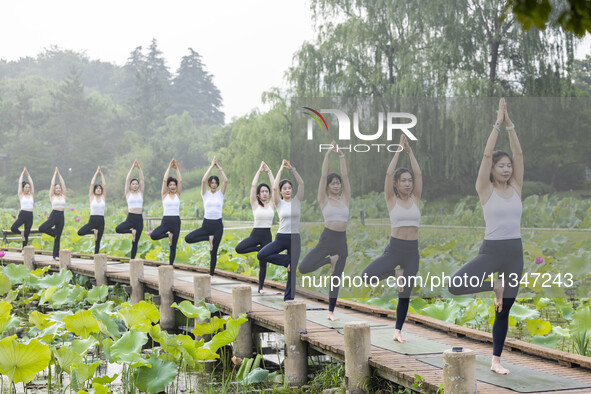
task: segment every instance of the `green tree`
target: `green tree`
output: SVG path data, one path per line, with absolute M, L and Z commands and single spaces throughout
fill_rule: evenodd
M 561 1 L 539 0 L 508 0 L 507 6 L 526 30 L 530 29 L 532 25 L 539 29 L 544 29 L 549 25 L 556 26 L 560 26 L 566 31 L 572 32 L 580 37 L 584 36 L 586 32 L 591 32 L 591 3 L 587 0 L 565 0 Z

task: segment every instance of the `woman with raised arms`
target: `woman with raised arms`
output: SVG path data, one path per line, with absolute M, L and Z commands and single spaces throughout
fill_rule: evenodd
M 136 159 L 126 177 L 125 192 L 128 208 L 128 214 L 125 221 L 119 224 L 116 228 L 116 232 L 122 234 L 127 234 L 131 233 L 132 239 L 131 260 L 136 257 L 138 245 L 143 229 L 143 217 L 142 213 L 143 205 L 144 183 L 144 176 L 141 168 Z M 134 168 L 137 168 L 139 173 L 139 178 L 131 178 Z
M 23 249 L 26 245 L 27 246 L 29 234 L 33 223 L 34 193 L 34 185 L 31 177 L 26 167 L 25 166 L 19 178 L 18 185 L 18 195 L 21 209 L 17 218 L 11 227 L 12 232 L 21 236 Z M 24 224 L 24 229 L 20 231 L 20 227 Z M 23 180 L 25 175 L 27 176 L 27 181 Z
M 56 167 L 52 178 L 49 192 L 49 196 L 52 207 L 52 211 L 47 221 L 39 226 L 39 231 L 48 235 L 54 238 L 53 257 L 54 261 L 59 259 L 59 255 L 61 236 L 64 225 L 64 213 L 66 202 L 66 188 L 65 183 L 57 167 Z M 56 178 L 60 180 L 56 185 Z
M 82 236 L 94 233 L 95 246 L 94 253 L 98 254 L 100 250 L 100 245 L 105 225 L 104 215 L 106 202 L 106 185 L 104 176 L 99 165 L 91 181 L 89 190 L 90 212 L 89 222 L 78 230 L 78 235 Z M 101 178 L 101 184 L 94 184 L 99 173 Z

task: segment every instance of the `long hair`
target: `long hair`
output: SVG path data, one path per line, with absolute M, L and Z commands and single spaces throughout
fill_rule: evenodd
M 413 184 L 414 186 L 414 175 L 411 170 L 410 170 L 406 168 L 399 168 L 395 170 L 394 175 L 394 183 L 398 182 L 402 174 L 407 173 L 409 173 L 411 176 Z M 394 191 L 396 196 L 399 197 L 399 193 L 395 185 L 394 187 Z
M 292 191 L 293 189 L 293 185 L 291 181 L 287 179 L 284 179 L 280 181 L 279 186 L 279 192 L 281 192 L 283 185 L 286 185 L 284 184 L 289 183 L 291 187 L 292 185 Z M 283 196 L 279 193 L 280 194 L 280 198 L 283 199 Z
M 491 170 L 502 157 L 508 157 L 511 163 L 511 166 L 513 166 L 513 161 L 511 156 L 505 151 L 501 150 L 497 150 L 493 152 L 492 157 L 492 165 Z M 490 183 L 494 182 L 494 179 L 492 173 L 489 175 Z
M 262 187 L 266 187 L 270 193 L 270 189 L 269 185 L 265 184 L 266 183 L 262 183 L 258 185 L 256 191 L 256 197 L 259 204 L 259 205 L 264 207 L 264 203 L 260 200 L 259 195 L 262 188 Z

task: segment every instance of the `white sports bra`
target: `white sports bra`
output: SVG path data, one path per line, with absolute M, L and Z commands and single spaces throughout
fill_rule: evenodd
M 32 195 L 23 195 L 21 199 L 20 200 L 20 204 L 21 210 L 33 210 L 34 206 L 34 199 Z
M 224 199 L 224 196 L 220 190 L 216 191 L 216 193 L 211 193 L 208 189 L 202 196 L 204 208 L 204 218 L 210 220 L 217 220 L 222 218 L 222 211 Z
M 516 239 L 521 238 L 520 231 L 520 223 L 522 212 L 522 203 L 517 191 L 514 190 L 513 195 L 508 199 L 503 198 L 493 189 L 490 199 L 482 206 L 486 225 L 485 230 L 485 240 L 493 240 Z
M 139 192 L 136 193 L 130 192 L 128 197 L 127 200 L 128 209 L 142 209 L 143 205 L 143 195 Z
M 269 203 L 266 208 L 259 205 L 253 210 L 253 214 L 254 220 L 253 228 L 271 228 L 273 220 L 274 215 L 274 211 L 272 206 Z
M 281 199 L 276 207 L 279 218 L 279 228 L 277 233 L 288 234 L 295 234 L 299 233 L 299 227 L 301 211 L 301 204 L 297 197 L 293 197 L 289 203 Z
M 322 210 L 325 222 L 347 222 L 349 214 L 349 207 L 346 205 L 340 206 L 336 206 L 327 201 L 327 202 Z
M 418 207 L 411 198 L 412 203 L 411 207 L 407 209 L 403 207 L 399 204 L 395 204 L 393 208 L 389 213 L 391 225 L 391 228 L 405 227 L 407 226 L 418 227 L 420 220 L 420 211 Z
M 180 206 L 180 200 L 177 194 L 174 194 L 174 197 L 171 198 L 168 192 L 162 200 L 163 208 L 163 216 L 179 216 Z
M 95 196 L 94 195 L 90 203 L 90 213 L 91 215 L 100 216 L 104 216 L 105 208 L 105 200 L 103 196 L 99 199 Z
M 52 209 L 65 209 L 66 203 L 65 196 L 55 196 L 55 194 L 51 201 L 52 207 Z

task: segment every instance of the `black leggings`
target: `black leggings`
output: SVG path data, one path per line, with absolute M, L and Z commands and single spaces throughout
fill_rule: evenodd
M 402 276 L 405 276 L 404 285 L 404 290 L 398 293 L 398 302 L 396 312 L 396 323 L 395 328 L 401 330 L 407 315 L 409 304 L 409 297 L 416 282 L 408 277 L 415 277 L 418 271 L 419 265 L 419 261 L 418 240 L 403 240 L 391 237 L 388 245 L 383 255 L 368 265 L 364 270 L 362 274 L 363 278 L 377 277 L 380 281 L 394 275 L 396 267 L 400 266 L 404 271 Z
M 259 252 L 263 247 L 272 242 L 272 237 L 270 228 L 253 228 L 249 237 L 238 243 L 235 249 L 238 254 L 245 254 L 253 252 Z M 266 275 L 266 262 L 259 262 L 259 292 L 262 288 Z
M 150 236 L 152 240 L 159 240 L 168 237 L 168 233 L 173 234 L 172 244 L 170 245 L 169 262 L 171 266 L 174 262 L 176 255 L 176 249 L 181 227 L 181 221 L 180 216 L 163 216 L 160 226 L 159 226 L 151 232 Z
M 325 228 L 321 235 L 318 243 L 305 257 L 299 267 L 299 273 L 306 274 L 315 271 L 321 267 L 330 263 L 330 258 L 327 256 L 338 255 L 339 257 L 336 263 L 334 271 L 331 275 L 331 284 L 332 282 L 332 277 L 340 277 L 343 272 L 348 252 L 347 240 L 345 231 L 341 232 L 335 231 Z M 339 286 L 333 289 L 332 284 L 329 293 L 329 311 L 334 312 L 339 291 Z
M 39 226 L 39 231 L 48 235 L 54 237 L 53 258 L 59 257 L 60 244 L 61 236 L 64 226 L 64 212 L 62 211 L 53 210 L 50 215 L 47 221 Z
M 11 231 L 16 234 L 21 234 L 20 227 L 24 224 L 25 226 L 24 231 L 24 235 L 25 239 L 22 243 L 23 247 L 27 246 L 29 234 L 32 227 L 33 221 L 33 212 L 21 210 L 19 213 L 18 217 L 11 227 Z
M 135 240 L 136 241 L 132 241 L 131 258 L 132 260 L 136 257 L 138 245 L 143 229 L 143 218 L 142 214 L 128 213 L 126 220 L 118 225 L 115 231 L 120 234 L 127 234 L 132 233 L 132 229 L 136 229 Z
M 493 290 L 494 282 L 482 280 L 486 279 L 492 274 L 496 272 L 504 275 L 504 282 L 503 303 L 501 312 L 496 312 L 493 327 L 493 355 L 500 358 L 508 329 L 509 313 L 519 290 L 519 285 L 523 271 L 523 251 L 521 238 L 505 240 L 483 240 L 478 256 L 465 265 L 452 276 L 450 285 L 448 289 L 453 295 L 463 295 Z M 479 280 L 474 279 L 470 284 L 471 277 L 475 277 Z
M 210 270 L 209 274 L 213 276 L 217 262 L 217 251 L 223 235 L 223 223 L 221 218 L 216 220 L 206 219 L 203 220 L 202 227 L 191 232 L 185 238 L 185 242 L 189 243 L 194 243 L 209 240 L 209 236 L 213 236 L 213 248 L 210 252 Z
M 285 301 L 294 299 L 296 286 L 295 282 L 296 278 L 296 271 L 301 250 L 301 241 L 299 233 L 290 234 L 282 233 L 277 233 L 274 241 L 263 247 L 257 254 L 260 264 L 265 266 L 265 274 L 266 272 L 266 263 L 269 263 L 285 267 L 291 266 L 288 275 L 284 297 Z M 261 277 L 259 272 L 259 290 L 264 286 L 261 282 Z M 279 254 L 284 250 L 288 252 L 285 254 Z
M 82 236 L 92 234 L 94 230 L 98 230 L 96 239 L 95 243 L 95 247 L 94 254 L 98 254 L 100 250 L 100 245 L 104 230 L 105 225 L 104 216 L 100 215 L 91 215 L 88 223 L 78 230 L 77 235 Z

